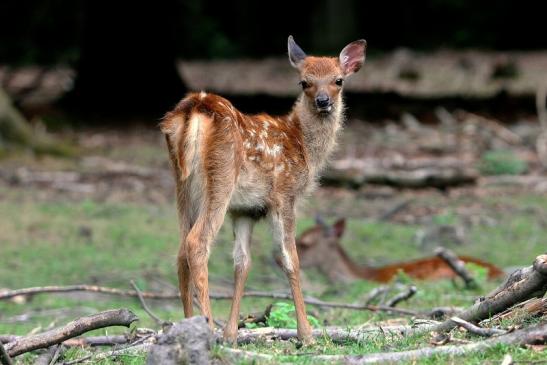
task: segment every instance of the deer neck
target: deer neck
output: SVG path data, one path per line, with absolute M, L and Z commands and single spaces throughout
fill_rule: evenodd
M 296 117 L 300 122 L 303 138 L 304 148 L 306 151 L 310 171 L 315 175 L 321 170 L 328 160 L 328 158 L 336 145 L 337 135 L 343 123 L 343 111 L 344 107 L 341 95 L 335 104 L 334 109 L 330 114 L 324 116 L 317 113 L 315 106 L 308 99 L 301 95 L 293 108 L 291 116 Z
M 345 265 L 347 269 L 355 278 L 368 279 L 375 279 L 378 274 L 378 269 L 365 265 L 361 265 L 356 263 L 351 259 L 347 253 L 342 247 L 338 245 L 336 249 L 338 253 Z

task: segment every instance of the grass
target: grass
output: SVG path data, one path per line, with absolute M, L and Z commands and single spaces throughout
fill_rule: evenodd
M 151 290 L 172 290 L 176 287 L 175 260 L 178 243 L 175 208 L 170 204 L 148 204 L 144 202 L 101 202 L 89 199 L 62 199 L 43 196 L 40 192 L 0 186 L 0 240 L 1 244 L 0 287 L 13 288 L 46 285 L 63 285 L 83 283 L 129 288 L 129 280 L 135 279 L 140 288 Z M 528 265 L 538 253 L 544 252 L 547 229 L 537 215 L 526 211 L 547 206 L 547 198 L 524 194 L 483 199 L 482 203 L 496 222 L 495 226 L 473 225 L 468 229 L 468 243 L 454 248 L 458 253 L 474 255 L 504 266 Z M 134 299 L 73 293 L 64 295 L 37 295 L 22 305 L 9 301 L 0 302 L 0 333 L 23 334 L 61 325 L 78 316 L 112 308 L 128 307 L 140 317 L 138 327 L 154 327 L 153 323 Z M 382 263 L 398 259 L 409 259 L 427 255 L 412 240 L 420 226 L 350 219 L 343 244 L 357 261 Z M 311 348 L 299 349 L 291 342 L 261 343 L 243 346 L 244 349 L 274 354 L 277 362 L 312 363 L 304 353 L 339 354 L 362 354 L 380 351 L 414 349 L 427 343 L 427 338 L 407 338 L 397 341 L 379 336 L 376 340 L 363 343 L 335 344 L 324 338 Z M 253 265 L 247 285 L 249 289 L 272 290 L 287 289 L 286 279 L 274 263 L 270 233 L 263 223 L 255 231 L 252 249 Z M 431 283 L 417 282 L 418 293 L 401 307 L 428 308 L 436 306 L 469 306 L 475 298 L 491 289 L 496 283 L 483 283 L 482 288 L 472 291 L 462 291 L 449 281 Z M 306 275 L 307 293 L 325 300 L 357 302 L 377 284 L 363 281 L 330 287 L 320 275 L 309 271 Z M 232 276 L 232 233 L 228 222 L 221 230 L 213 251 L 209 266 L 212 289 L 229 289 Z M 424 360 L 423 364 L 454 363 L 498 363 L 507 352 L 519 361 L 534 361 L 544 359 L 546 354 L 511 346 L 499 346 L 491 350 L 459 358 L 439 357 Z M 386 314 L 335 309 L 323 310 L 308 306 L 309 313 L 318 319 L 320 325 L 354 326 L 393 319 Z M 178 320 L 183 315 L 178 301 L 149 301 L 150 306 L 164 320 Z M 433 221 L 451 224 L 459 220 L 458 209 L 474 200 L 466 197 L 452 200 Z M 262 311 L 271 300 L 250 298 L 243 301 L 242 313 Z M 115 359 L 108 359 L 98 363 L 144 364 L 144 356 L 125 356 Z M 229 308 L 229 301 L 213 301 L 213 312 L 217 318 L 226 319 Z M 65 355 L 66 359 L 79 358 L 88 352 L 84 349 L 72 349 Z M 109 328 L 92 332 L 93 334 L 108 334 L 125 332 L 125 328 Z M 302 219 L 297 223 L 299 232 L 312 224 L 311 219 Z M 32 312 L 33 318 L 23 321 L 15 321 L 14 316 Z M 21 357 L 23 363 L 33 363 L 33 355 L 28 354 Z M 446 204 L 433 201 L 423 200 L 430 204 Z M 513 209 L 495 209 L 501 205 Z M 214 356 L 223 356 L 217 348 Z M 46 311 L 57 310 L 54 315 Z

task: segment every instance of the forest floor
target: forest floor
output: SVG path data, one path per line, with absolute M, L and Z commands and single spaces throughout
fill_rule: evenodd
M 137 128 L 129 131 L 89 130 L 62 135 L 77 142 L 85 151 L 79 159 L 36 158 L 23 153 L 2 160 L 0 168 L 0 290 L 49 285 L 92 284 L 128 289 L 133 279 L 142 290 L 173 291 L 177 287 L 175 261 L 178 244 L 178 235 L 173 183 L 162 138 L 157 131 Z M 327 187 L 318 189 L 299 210 L 298 233 L 310 227 L 317 213 L 329 221 L 346 216 L 349 225 L 341 243 L 356 262 L 378 265 L 431 255 L 438 242 L 420 240 L 435 225 L 450 225 L 462 228 L 463 238 L 445 244 L 457 253 L 475 256 L 504 268 L 528 266 L 537 255 L 545 252 L 547 233 L 547 193 L 511 186 L 467 186 L 448 189 L 398 189 L 383 186 L 365 185 L 357 189 Z M 85 293 L 36 295 L 16 301 L 0 301 L 0 334 L 22 335 L 62 325 L 77 317 L 107 309 L 127 307 L 139 315 L 138 327 L 157 327 L 135 299 Z M 239 348 L 276 355 L 273 362 L 314 363 L 313 354 L 355 354 L 412 349 L 428 344 L 429 338 L 411 337 L 398 340 L 380 335 L 372 341 L 338 344 L 324 337 L 311 347 L 299 348 L 295 342 L 257 342 Z M 498 284 L 481 279 L 479 289 L 467 290 L 458 281 L 415 282 L 418 294 L 401 304 L 400 308 L 425 309 L 442 306 L 467 307 Z M 252 243 L 253 264 L 246 289 L 287 292 L 289 284 L 272 257 L 272 242 L 268 228 L 263 222 L 257 226 Z M 332 285 L 318 272 L 312 270 L 303 273 L 305 294 L 329 301 L 359 303 L 379 284 L 366 281 Z M 497 364 L 508 353 L 516 363 L 541 363 L 547 356 L 546 347 L 533 349 L 503 345 L 490 350 L 459 357 L 433 357 L 418 363 Z M 341 309 L 319 309 L 308 305 L 308 312 L 318 320 L 318 325 L 358 326 L 365 324 L 412 324 L 413 318 L 376 312 Z M 232 231 L 227 219 L 213 248 L 209 266 L 211 290 L 228 293 L 232 287 Z M 183 318 L 179 300 L 148 300 L 154 312 L 164 320 L 175 321 Z M 244 298 L 241 314 L 265 311 L 267 305 L 278 302 L 271 299 Z M 145 354 L 103 359 L 100 364 L 141 364 L 145 362 Z M 357 144 L 371 134 L 351 125 L 344 131 L 345 139 Z M 217 319 L 226 320 L 230 301 L 213 299 L 213 313 Z M 385 222 L 377 218 L 389 208 L 408 198 L 412 202 Z M 476 336 L 456 329 L 453 344 L 477 340 Z M 64 362 L 88 354 L 85 348 L 73 348 L 64 354 Z M 545 321 L 545 316 L 521 322 L 501 323 L 504 328 Z M 123 329 L 110 328 L 91 332 L 95 334 L 123 333 Z M 221 363 L 230 362 L 219 348 L 212 354 Z M 22 363 L 32 364 L 36 355 L 27 354 L 20 357 Z

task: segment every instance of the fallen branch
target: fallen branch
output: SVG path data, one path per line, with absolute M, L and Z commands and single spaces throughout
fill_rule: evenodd
M 466 310 L 460 313 L 458 317 L 469 322 L 478 322 L 499 313 L 516 304 L 534 297 L 542 297 L 547 290 L 547 255 L 541 255 L 537 257 L 532 266 L 517 270 L 510 275 L 504 284 Z M 449 331 L 458 324 L 449 319 L 441 323 L 425 330 L 429 331 L 442 332 Z
M 397 304 L 401 302 L 409 299 L 413 296 L 414 296 L 417 291 L 417 290 L 416 286 L 412 285 L 410 286 L 409 286 L 404 290 L 400 292 L 386 302 L 386 306 L 391 308 L 396 306 Z
M 161 319 L 151 311 L 151 310 L 146 303 L 141 292 L 133 280 L 130 281 L 130 282 L 136 293 L 143 309 L 158 325 L 162 326 L 166 324 L 168 324 L 169 323 Z
M 10 356 L 7 352 L 2 343 L 0 341 L 0 363 L 3 365 L 11 365 L 13 364 Z
M 465 263 L 461 260 L 450 250 L 446 248 L 442 247 L 435 248 L 435 254 L 440 258 L 447 263 L 447 264 L 456 274 L 462 278 L 465 284 L 466 288 L 477 288 L 478 286 L 474 278 L 469 272 L 465 266 Z
M 381 353 L 376 353 L 364 355 L 324 355 L 314 356 L 313 360 L 318 361 L 341 362 L 348 364 L 359 364 L 392 363 L 400 361 L 413 361 L 439 355 L 447 355 L 452 356 L 468 354 L 473 352 L 484 351 L 501 344 L 510 345 L 539 344 L 543 344 L 547 342 L 547 325 L 546 323 L 516 331 L 486 340 L 464 345 L 457 345 L 434 347 L 429 347 L 406 351 Z
M 483 337 L 489 337 L 497 335 L 502 335 L 508 332 L 500 329 L 492 328 L 484 328 L 477 326 L 458 317 L 453 317 L 449 319 L 454 322 L 461 327 L 465 329 L 469 332 Z
M 395 337 L 399 337 L 412 332 L 412 326 L 369 326 L 360 328 L 328 327 L 312 330 L 312 337 L 319 338 L 327 337 L 334 342 L 341 343 L 349 341 L 361 342 L 369 339 L 374 336 L 383 336 L 387 335 Z M 238 330 L 238 336 L 237 340 L 238 344 L 245 344 L 253 342 L 259 339 L 266 339 L 268 338 L 282 340 L 287 340 L 297 338 L 297 329 L 285 329 L 266 327 L 267 328 L 245 329 Z
M 7 290 L 0 292 L 0 300 L 9 299 L 21 295 L 32 295 L 46 293 L 62 293 L 83 291 L 103 294 L 133 297 L 138 298 L 138 293 L 133 290 L 126 290 L 114 288 L 90 285 L 72 285 L 70 286 L 55 286 L 35 287 L 12 290 Z M 341 303 L 326 302 L 312 297 L 306 297 L 304 301 L 307 304 L 323 307 L 340 308 L 358 310 L 383 311 L 407 315 L 420 315 L 421 313 L 413 310 L 393 308 L 379 305 L 360 305 Z M 253 297 L 268 298 L 286 300 L 292 300 L 292 296 L 287 293 L 276 293 L 260 291 L 249 291 L 243 295 L 247 297 Z M 152 299 L 180 299 L 179 293 L 148 292 L 144 291 L 141 294 L 143 298 Z M 218 300 L 231 300 L 233 296 L 232 293 L 210 293 L 210 298 Z
M 6 349 L 10 356 L 16 356 L 31 351 L 42 348 L 46 348 L 95 329 L 113 326 L 128 326 L 139 318 L 127 309 L 120 309 L 116 310 L 111 310 L 92 315 L 79 318 L 62 327 L 53 329 L 39 334 L 21 337 L 14 341 L 7 344 Z

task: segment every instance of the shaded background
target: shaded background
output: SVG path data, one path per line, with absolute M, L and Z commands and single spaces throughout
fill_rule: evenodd
M 343 45 L 354 39 L 367 38 L 369 45 L 369 55 L 373 58 L 403 47 L 418 51 L 435 51 L 440 49 L 539 50 L 547 46 L 541 30 L 542 16 L 538 1 L 476 1 L 466 0 L 391 1 L 323 0 L 308 2 L 281 1 L 265 2 L 246 0 L 219 2 L 198 0 L 149 2 L 139 3 L 127 1 L 28 1 L 22 2 L 9 0 L 0 3 L 0 64 L 12 67 L 34 65 L 50 66 L 65 65 L 75 70 L 75 86 L 67 95 L 63 94 L 63 108 L 78 112 L 133 114 L 145 113 L 157 116 L 173 105 L 188 88 L 175 77 L 174 60 L 258 59 L 286 54 L 286 36 L 292 33 L 308 53 L 336 54 Z M 291 102 L 283 102 L 281 107 L 287 107 Z M 413 77 L 412 71 L 406 76 Z

